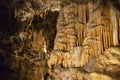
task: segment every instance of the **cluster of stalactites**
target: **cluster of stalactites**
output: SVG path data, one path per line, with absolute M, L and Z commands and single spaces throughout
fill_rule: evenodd
M 70 42 L 69 44 L 65 44 L 68 46 L 70 43 L 73 44 L 73 43 L 75 44 L 71 46 L 71 48 L 69 49 L 65 48 L 69 51 L 72 47 L 84 45 L 85 42 L 84 39 L 90 37 L 91 40 L 95 41 L 96 39 L 98 42 L 98 44 L 92 44 L 92 42 L 88 45 L 94 48 L 94 46 L 95 46 L 99 47 L 95 50 L 93 49 L 95 51 L 100 50 L 99 53 L 103 53 L 104 50 L 112 46 L 119 45 L 119 41 L 118 41 L 120 37 L 119 32 L 119 27 L 120 23 L 119 16 L 119 11 L 115 8 L 113 8 L 113 5 L 109 5 L 109 8 L 105 8 L 107 7 L 100 5 L 102 4 L 98 2 L 92 3 L 94 2 L 89 2 L 88 4 L 80 5 L 82 4 L 72 3 L 69 5 L 64 7 L 62 11 L 63 11 L 60 15 L 61 16 L 58 20 L 58 26 L 57 24 L 58 32 L 56 37 L 55 44 L 54 49 L 57 50 L 64 50 L 63 45 L 65 42 L 65 36 L 64 32 L 67 28 L 69 29 L 71 28 L 73 31 L 75 35 L 74 34 L 74 39 L 73 37 L 69 38 L 66 42 L 68 42 L 71 40 L 73 40 L 73 42 Z M 62 46 L 57 45 L 56 43 L 58 43 L 57 41 L 61 39 L 62 41 L 62 37 L 64 37 L 62 43 L 62 45 L 59 41 L 59 44 Z M 69 34 L 73 33 L 72 32 L 71 30 L 69 33 L 67 32 Z M 73 27 L 66 27 L 68 26 L 72 26 Z M 65 9 L 67 11 L 64 11 Z M 62 20 L 61 18 L 62 16 Z M 96 55 L 96 52 L 95 53 Z
M 119 24 L 118 26 L 119 22 L 119 15 L 118 15 L 119 13 L 116 9 L 112 7 L 112 4 L 109 9 L 108 9 L 104 7 L 100 7 L 99 5 L 95 4 L 94 5 L 89 3 L 88 6 L 89 4 L 89 20 L 87 28 L 88 26 L 88 35 L 93 38 L 95 39 L 99 38 L 100 44 L 99 46 L 98 44 L 99 49 L 101 52 L 102 54 L 104 50 L 112 46 L 115 46 L 119 44 L 118 37 L 119 39 L 119 30 L 118 32 L 119 28 Z M 97 9 L 98 7 L 98 11 Z

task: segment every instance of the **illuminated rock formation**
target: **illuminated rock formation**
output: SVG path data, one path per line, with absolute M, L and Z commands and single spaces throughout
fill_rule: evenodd
M 2 0 L 0 4 L 0 72 L 0 80 L 120 80 L 120 49 L 119 45 L 120 41 L 120 0 L 105 0 L 107 1 L 101 0 L 12 0 L 6 1 L 8 0 Z

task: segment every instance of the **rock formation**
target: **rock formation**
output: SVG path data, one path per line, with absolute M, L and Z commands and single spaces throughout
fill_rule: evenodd
M 1 0 L 0 7 L 0 80 L 119 80 L 120 78 L 120 45 L 119 47 L 120 39 L 120 0 L 105 0 L 107 1 L 101 0 L 8 0 L 10 1 L 5 0 Z

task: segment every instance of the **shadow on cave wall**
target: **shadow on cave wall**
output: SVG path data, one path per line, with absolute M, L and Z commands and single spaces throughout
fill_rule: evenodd
M 116 8 L 120 11 L 120 0 L 111 0 L 111 1 Z
M 8 75 L 12 74 L 14 71 L 10 69 L 8 63 L 7 65 L 9 58 L 7 58 L 9 54 L 10 53 L 12 52 L 11 45 L 10 40 L 9 42 L 9 37 L 15 34 L 18 30 L 19 29 L 15 26 L 16 24 L 16 22 L 14 16 L 14 9 L 12 3 L 12 1 L 10 0 L 1 0 L 0 5 L 0 80 L 9 80 L 10 76 L 8 79 Z M 8 42 L 6 43 L 3 42 Z
M 20 72 L 20 66 L 17 71 L 12 68 L 11 69 L 12 61 L 13 63 L 14 59 L 12 59 L 10 55 L 13 54 L 14 49 L 12 49 L 12 43 L 10 41 L 10 37 L 16 35 L 16 33 L 18 33 L 20 28 L 19 24 L 15 18 L 14 13 L 14 6 L 12 2 L 14 1 L 9 2 L 11 1 L 4 0 L 4 2 L 2 3 L 0 3 L 0 80 L 22 80 L 17 78 L 18 77 L 20 77 L 19 70 Z M 48 43 L 48 48 L 51 49 L 52 49 L 54 45 L 54 41 L 56 34 L 57 30 L 56 28 L 57 20 L 59 13 L 60 12 L 54 12 L 48 11 L 45 13 L 47 14 L 42 17 L 35 15 L 32 23 L 33 28 L 35 31 L 39 31 L 39 30 L 43 29 L 43 34 L 46 38 L 47 39 L 49 44 Z M 3 43 L 3 41 L 7 41 L 9 43 Z M 13 79 L 13 76 L 17 76 L 15 77 Z M 32 64 L 28 65 L 31 66 L 31 65 Z
M 18 24 L 17 23 L 14 16 L 14 12 L 13 1 L 9 0 L 11 1 L 3 0 L 2 0 L 0 4 L 0 33 L 2 33 L 4 35 L 9 36 L 14 35 L 14 32 L 15 34 L 18 30 L 18 27 L 14 25 Z
M 42 16 L 42 17 L 38 15 L 35 15 L 33 21 L 33 25 L 34 27 L 33 28 L 34 30 L 39 32 L 41 29 L 43 33 L 42 35 L 47 39 L 45 40 L 49 40 L 47 41 L 48 43 L 48 49 L 53 49 L 54 44 L 54 40 L 57 32 L 57 26 L 56 28 L 57 21 L 59 14 L 59 12 L 57 11 L 51 12 L 53 11 L 47 11 L 42 14 L 46 14 Z

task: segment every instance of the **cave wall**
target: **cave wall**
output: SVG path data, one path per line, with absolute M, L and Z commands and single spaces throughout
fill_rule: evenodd
M 85 38 L 87 37 L 96 38 L 96 39 L 99 38 L 100 44 L 99 46 L 101 50 L 100 50 L 101 52 L 99 53 L 101 53 L 106 49 L 112 46 L 118 45 L 119 43 L 119 27 L 119 19 L 117 19 L 118 21 L 117 23 L 116 20 L 116 18 L 120 18 L 119 17 L 118 13 L 119 15 L 119 10 L 112 6 L 113 5 L 109 2 L 104 2 L 104 4 L 103 4 L 98 1 L 96 2 L 89 2 L 89 3 L 84 5 L 80 5 L 76 3 L 72 3 L 69 5 L 64 7 L 61 11 L 60 19 L 61 21 L 58 21 L 58 30 L 60 26 L 62 28 L 64 29 L 61 29 L 59 33 L 57 33 L 58 35 L 58 37 L 62 35 L 63 32 L 66 37 L 67 35 L 68 34 L 64 33 L 66 28 L 66 32 L 70 35 L 71 32 L 73 31 L 67 32 L 67 26 L 71 28 L 72 28 L 73 25 L 73 29 L 75 33 L 73 33 L 74 37 L 76 37 L 77 41 L 75 41 L 76 43 L 73 42 L 74 45 L 73 48 L 76 44 L 76 46 L 80 46 L 82 45 Z M 58 44 L 55 44 L 55 48 L 56 46 Z M 56 35 L 56 39 L 58 39 Z M 66 40 L 66 42 L 68 41 L 70 40 Z M 71 44 L 73 43 L 71 42 L 70 42 Z M 61 20 L 62 19 L 63 17 L 63 20 Z M 116 22 L 117 24 L 115 24 Z M 65 42 L 64 40 L 63 42 Z M 101 44 L 101 48 L 100 46 Z M 69 45 L 68 47 L 70 47 Z M 61 40 L 61 37 L 60 38 Z M 57 40 L 56 41 L 57 43 Z M 66 44 L 67 46 L 67 43 Z
M 46 1 L 40 0 L 14 0 L 10 1 L 4 0 L 0 5 L 0 80 L 97 80 L 120 80 L 120 54 L 119 48 L 120 38 L 120 22 L 119 1 L 107 0 L 106 1 L 100 0 L 82 0 L 78 1 L 74 0 L 44 0 Z
M 107 49 L 113 46 L 115 46 L 119 45 L 119 19 L 116 18 L 119 18 L 119 11 L 116 7 L 112 5 L 110 1 L 102 1 L 104 2 L 97 1 L 93 2 L 91 1 L 90 3 L 84 4 L 72 3 L 68 5 L 63 7 L 60 12 L 61 14 L 59 17 L 57 25 L 58 30 L 59 30 L 56 36 L 54 47 L 54 50 L 57 51 L 68 51 L 68 52 L 74 48 L 74 47 L 81 46 L 83 47 L 83 53 L 86 55 L 86 59 L 85 56 L 81 57 L 82 62 L 88 62 L 91 58 L 96 57 L 101 54 Z M 87 55 L 88 55 L 90 56 L 87 57 Z
M 108 0 L 108 1 L 100 1 L 95 0 L 97 1 L 89 1 L 89 2 L 85 4 L 86 3 L 70 2 L 72 3 L 67 2 L 66 6 L 62 6 L 58 20 L 57 27 L 57 31 L 58 31 L 56 35 L 54 47 L 54 51 L 51 53 L 51 57 L 48 61 L 49 71 L 49 73 L 53 79 L 58 80 L 97 80 L 102 80 L 104 77 L 106 80 L 110 80 L 119 79 L 119 77 L 114 77 L 119 75 L 119 60 L 120 59 L 116 60 L 115 56 L 112 54 L 113 48 L 115 51 L 120 48 L 119 47 L 119 24 L 119 11 L 118 7 L 114 5 L 114 2 Z M 92 77 L 92 73 L 90 72 L 96 72 L 93 74 L 97 76 L 96 77 Z M 115 55 L 119 54 L 119 52 L 115 52 Z M 113 62 L 115 61 L 118 62 L 118 64 Z M 83 71 L 87 71 L 89 73 L 87 73 Z M 116 70 L 117 69 L 118 71 L 114 71 Z M 114 73 L 112 71 L 116 72 Z M 100 78 L 98 76 L 99 74 Z M 118 48 L 115 47 L 117 46 Z M 88 76 L 83 76 L 86 75 Z
M 3 5 L 1 2 L 0 5 L 0 49 L 0 80 L 44 80 L 45 76 L 47 72 L 47 64 L 46 59 L 50 51 L 53 49 L 54 39 L 55 36 L 57 31 L 56 29 L 57 17 L 59 15 L 58 11 L 50 11 L 49 9 L 43 10 L 41 9 L 44 9 L 44 6 L 40 5 L 42 4 L 41 1 L 23 0 L 16 0 L 10 1 L 4 0 Z M 48 54 L 45 53 L 48 52 Z M 48 6 L 47 4 L 46 7 Z

